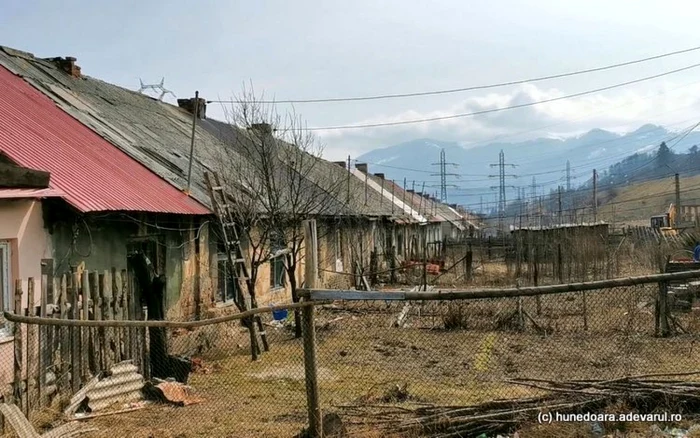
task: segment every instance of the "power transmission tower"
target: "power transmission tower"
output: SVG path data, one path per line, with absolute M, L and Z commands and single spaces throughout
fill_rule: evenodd
M 505 174 L 505 167 L 508 166 L 515 168 L 517 165 L 505 163 L 504 153 L 502 149 L 499 154 L 499 164 L 490 164 L 490 167 L 499 167 L 499 175 L 489 175 L 489 177 L 499 177 L 499 186 L 491 188 L 494 189 L 498 188 L 499 191 L 498 200 L 499 232 L 504 233 L 504 225 L 506 206 L 506 187 L 515 187 L 513 186 L 506 186 L 506 178 L 517 178 L 517 175 Z
M 457 188 L 457 185 L 447 185 L 447 176 L 454 176 L 458 177 L 459 175 L 455 173 L 447 173 L 446 169 L 448 164 L 449 165 L 456 167 L 459 165 L 457 163 L 447 162 L 446 159 L 445 150 L 441 148 L 440 155 L 440 159 L 439 163 L 432 163 L 432 165 L 438 165 L 440 170 L 438 174 L 432 174 L 432 176 L 440 176 L 440 198 L 441 202 L 447 202 L 447 188 Z
M 568 159 L 566 162 L 566 190 L 568 193 L 571 189 L 571 171 L 570 162 Z

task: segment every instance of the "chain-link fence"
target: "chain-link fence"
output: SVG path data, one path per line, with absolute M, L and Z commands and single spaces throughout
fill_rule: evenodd
M 464 415 L 483 416 L 474 406 L 504 409 L 498 400 L 509 399 L 509 410 L 526 403 L 546 406 L 545 396 L 575 397 L 578 403 L 589 403 L 583 384 L 599 385 L 627 376 L 654 374 L 671 375 L 696 372 L 700 352 L 695 346 L 700 330 L 695 304 L 697 272 L 669 275 L 613 282 L 614 287 L 565 286 L 503 291 L 459 292 L 442 291 L 369 293 L 349 291 L 307 291 L 315 308 L 315 339 L 294 337 L 294 309 L 266 309 L 261 315 L 263 328 L 260 359 L 251 362 L 249 320 L 236 315 L 209 320 L 184 322 L 119 320 L 119 300 L 98 301 L 85 315 L 79 299 L 75 316 L 68 305 L 63 319 L 59 302 L 57 312 L 28 311 L 21 305 L 11 315 L 13 337 L 0 344 L 0 368 L 5 436 L 34 437 L 57 428 L 86 431 L 86 437 L 294 437 L 309 423 L 308 388 L 317 388 L 327 431 L 338 425 L 330 413 L 338 414 L 348 436 L 476 436 L 478 432 L 513 427 L 514 418 L 496 418 L 486 426 L 465 420 Z M 683 376 L 684 385 L 694 385 L 698 375 Z M 348 299 L 327 301 L 334 294 Z M 658 391 L 673 395 L 678 388 Z M 436 410 L 449 408 L 459 416 Z M 310 383 L 306 370 L 315 371 Z M 108 317 L 98 317 L 105 306 Z M 640 394 L 640 383 L 630 391 Z

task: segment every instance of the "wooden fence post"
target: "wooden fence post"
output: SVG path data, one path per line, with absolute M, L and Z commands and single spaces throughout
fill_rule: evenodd
M 66 392 L 70 389 L 70 382 L 68 378 L 68 370 L 70 369 L 71 357 L 70 349 L 71 347 L 71 329 L 67 327 L 60 327 L 59 333 L 60 351 L 60 366 L 56 372 L 57 382 L 57 389 Z M 60 291 L 59 306 L 60 312 L 59 319 L 69 319 L 69 314 L 68 312 L 69 292 L 70 290 L 72 299 L 72 277 L 62 274 L 60 282 Z
M 37 382 L 39 407 L 44 407 L 47 403 L 48 399 L 45 394 L 46 390 L 46 371 L 52 361 L 51 359 L 56 347 L 54 344 L 55 336 L 53 331 L 54 327 L 53 326 L 38 326 L 38 340 L 37 340 L 39 356 L 39 373 Z M 41 286 L 39 316 L 42 317 L 47 317 L 47 306 L 49 299 L 49 291 L 53 297 L 53 287 L 49 288 L 49 283 L 53 283 L 53 277 L 47 274 L 42 276 Z
M 121 287 L 121 281 L 116 268 L 112 268 L 111 273 L 112 288 L 113 318 L 115 320 L 122 320 L 123 298 Z M 121 362 L 122 358 L 122 351 L 121 349 L 123 337 L 123 329 L 119 328 L 115 328 L 112 333 L 115 348 L 114 355 L 115 364 Z
M 668 282 L 663 281 L 659 283 L 659 290 L 656 308 L 656 335 L 662 337 L 668 337 L 671 333 L 669 322 L 668 295 Z
M 21 410 L 25 405 L 25 401 L 23 395 L 23 362 L 22 339 L 22 331 L 20 323 L 13 323 L 14 351 L 14 370 L 13 393 L 14 402 Z M 20 278 L 15 281 L 14 300 L 14 311 L 15 315 L 22 315 L 22 283 Z
M 70 327 L 69 330 L 71 350 L 71 388 L 73 393 L 77 392 L 80 388 L 81 384 L 81 377 L 82 361 L 81 357 L 82 345 L 82 332 L 81 327 Z M 70 298 L 71 304 L 71 319 L 80 320 L 79 297 L 81 286 L 81 278 L 79 272 L 75 271 L 72 274 L 72 293 Z
M 81 335 L 81 351 L 80 355 L 81 367 L 81 375 L 83 383 L 87 383 L 91 379 L 89 363 L 90 350 L 90 327 L 77 327 Z M 82 305 L 81 320 L 89 320 L 89 306 L 90 288 L 89 271 L 85 269 L 82 273 L 81 284 Z
M 315 328 L 315 310 L 314 306 L 303 307 L 303 336 L 305 375 L 307 398 L 307 405 L 309 425 L 309 437 L 314 438 L 322 438 L 322 421 L 319 390 L 318 385 Z M 305 220 L 304 225 L 305 259 L 305 288 L 310 289 L 315 288 L 318 276 L 317 243 L 317 233 L 315 220 Z
M 26 332 L 27 336 L 26 370 L 27 390 L 27 416 L 32 410 L 37 408 L 38 400 L 38 387 L 37 376 L 39 373 L 39 361 L 40 357 L 38 353 L 37 336 L 39 326 L 34 324 L 27 324 Z M 27 316 L 36 316 L 36 285 L 34 277 L 28 277 L 28 289 L 26 302 Z

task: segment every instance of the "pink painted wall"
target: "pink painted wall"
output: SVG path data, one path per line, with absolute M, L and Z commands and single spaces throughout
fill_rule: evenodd
M 51 238 L 43 225 L 42 208 L 41 201 L 30 199 L 18 199 L 16 200 L 0 200 L 0 240 L 10 242 L 10 262 L 11 268 L 10 277 L 10 284 L 13 285 L 15 280 L 19 278 L 23 280 L 22 290 L 25 292 L 22 301 L 22 308 L 26 307 L 27 293 L 27 278 L 34 277 L 36 290 L 41 292 L 41 259 L 52 257 Z M 0 392 L 4 391 L 8 383 L 12 381 L 14 356 L 12 338 L 0 337 Z M 38 299 L 35 305 L 39 304 Z M 11 285 L 11 295 L 13 289 Z

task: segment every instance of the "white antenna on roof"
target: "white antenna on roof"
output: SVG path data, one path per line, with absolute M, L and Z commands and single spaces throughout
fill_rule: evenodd
M 160 91 L 160 96 L 159 94 L 158 100 L 162 101 L 164 96 L 167 94 L 171 94 L 174 97 L 176 97 L 172 91 L 168 90 L 164 87 L 164 76 L 158 84 L 144 84 L 140 77 L 139 79 L 140 85 L 138 92 L 144 94 L 144 90 L 149 90 Z

